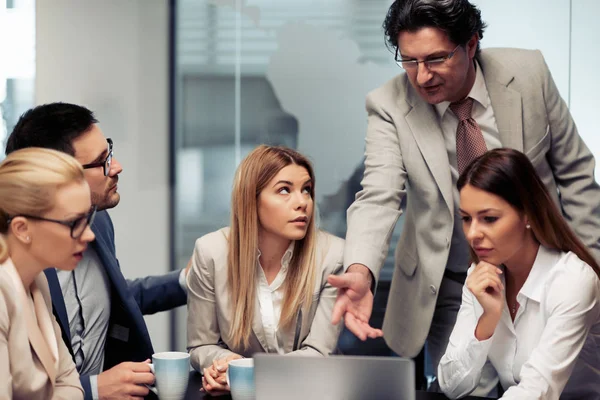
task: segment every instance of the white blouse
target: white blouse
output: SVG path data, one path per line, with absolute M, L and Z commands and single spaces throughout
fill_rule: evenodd
M 574 254 L 550 250 L 540 246 L 535 262 L 527 279 L 517 296 L 519 307 L 513 324 L 506 304 L 499 322 L 491 339 L 478 341 L 474 335 L 478 321 L 484 310 L 467 287 L 463 287 L 462 303 L 447 349 L 438 366 L 438 377 L 441 388 L 448 397 L 457 398 L 469 394 L 478 384 L 484 364 L 489 359 L 497 373 L 502 386 L 506 391 L 501 399 L 600 399 L 600 281 L 594 271 Z
M 257 294 L 259 302 L 261 318 L 266 339 L 269 353 L 275 353 L 284 354 L 284 344 L 289 333 L 279 326 L 280 317 L 285 293 L 283 284 L 287 275 L 288 266 L 293 254 L 294 244 L 293 240 L 281 259 L 281 268 L 277 275 L 270 285 L 268 283 L 260 262 L 261 254 L 259 250 L 257 261 L 258 265 L 257 272 L 257 280 L 258 286 Z

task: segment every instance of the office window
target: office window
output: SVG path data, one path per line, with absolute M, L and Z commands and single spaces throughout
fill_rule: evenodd
M 34 105 L 35 53 L 35 0 L 0 0 L 0 60 L 0 120 L 0 141 L 2 149 L 0 159 L 4 158 L 4 147 L 7 136 L 12 130 L 20 115 Z

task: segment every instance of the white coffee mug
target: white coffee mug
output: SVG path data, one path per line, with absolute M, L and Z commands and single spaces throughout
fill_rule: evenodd
M 161 352 L 153 354 L 152 358 L 152 362 L 149 366 L 155 376 L 155 387 L 148 387 L 158 396 L 160 400 L 180 400 L 184 398 L 187 388 L 190 370 L 189 354 L 182 352 Z
M 227 372 L 226 371 L 227 382 L 230 388 L 231 396 L 233 400 L 256 400 L 255 389 L 253 358 L 243 358 L 241 359 L 236 359 L 229 362 Z

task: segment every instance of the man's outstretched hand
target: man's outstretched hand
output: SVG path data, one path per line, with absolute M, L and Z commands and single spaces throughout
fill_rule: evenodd
M 368 338 L 375 338 L 383 336 L 383 332 L 379 329 L 372 328 L 369 324 L 369 319 L 371 315 L 373 306 L 373 293 L 370 291 L 372 279 L 370 270 L 365 266 L 361 264 L 352 264 L 344 275 L 330 275 L 328 278 L 328 283 L 337 288 L 338 292 L 332 315 L 332 324 L 338 324 L 343 316 L 347 328 L 360 339 L 364 341 Z

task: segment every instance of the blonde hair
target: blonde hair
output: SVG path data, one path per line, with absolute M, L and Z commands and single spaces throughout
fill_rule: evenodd
M 11 152 L 0 165 L 0 262 L 4 262 L 8 256 L 8 249 L 4 237 L 9 231 L 8 219 L 17 215 L 30 215 L 39 216 L 51 210 L 54 205 L 53 199 L 57 190 L 67 184 L 75 182 L 83 182 L 85 178 L 81 164 L 71 156 L 61 152 L 48 149 L 31 147 Z
M 228 285 L 232 302 L 232 321 L 230 334 L 234 347 L 248 347 L 255 310 L 256 286 L 255 276 L 257 265 L 259 223 L 258 214 L 258 196 L 268 183 L 283 168 L 292 164 L 304 167 L 312 180 L 311 195 L 314 203 L 314 174 L 312 166 L 306 157 L 290 148 L 261 145 L 255 149 L 245 158 L 237 169 L 233 187 L 231 221 L 228 256 Z M 315 263 L 316 232 L 313 209 L 305 237 L 296 242 L 284 285 L 285 292 L 279 326 L 289 329 L 301 307 L 308 309 L 311 304 L 316 272 Z

